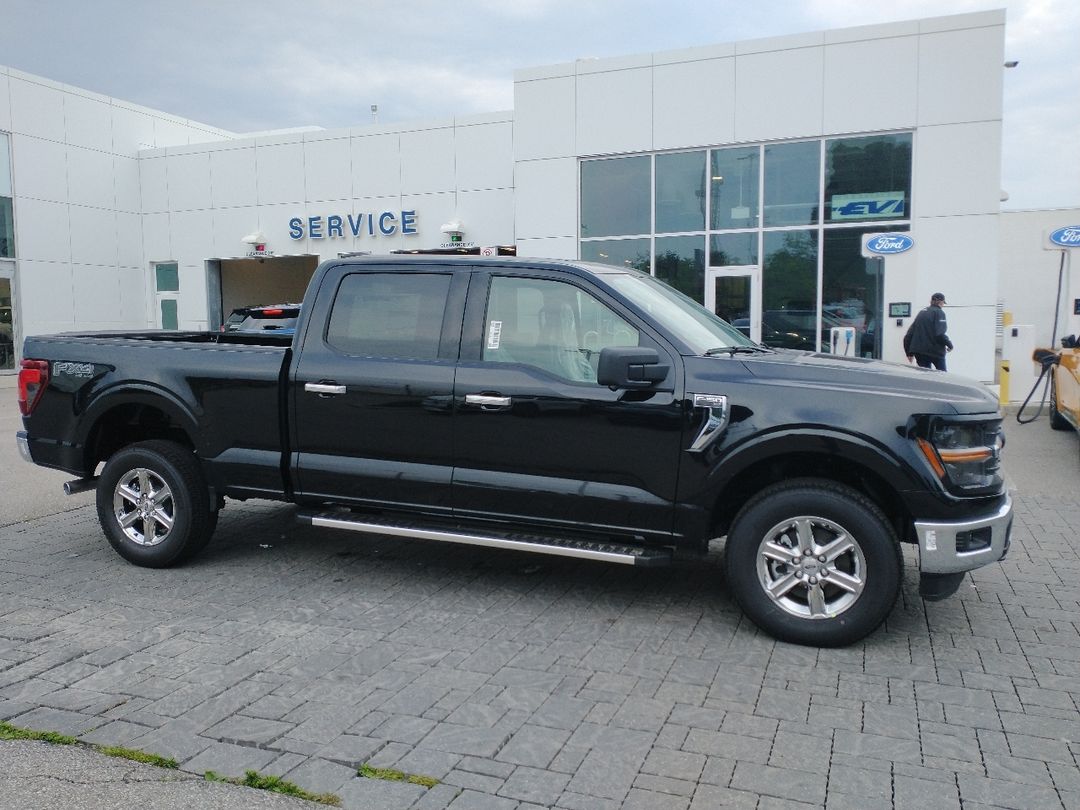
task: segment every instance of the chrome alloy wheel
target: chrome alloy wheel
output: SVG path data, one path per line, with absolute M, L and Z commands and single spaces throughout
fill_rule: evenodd
M 172 492 L 166 482 L 154 471 L 144 468 L 135 468 L 122 475 L 114 488 L 113 499 L 113 512 L 120 528 L 128 539 L 139 546 L 155 546 L 167 540 L 172 529 L 175 517 L 175 505 Z
M 865 588 L 866 562 L 862 549 L 843 527 L 828 519 L 810 516 L 799 516 L 777 524 L 766 533 L 759 546 L 757 557 L 757 576 L 764 591 L 774 604 L 790 615 L 816 620 L 833 618 L 847 610 L 857 601 Z

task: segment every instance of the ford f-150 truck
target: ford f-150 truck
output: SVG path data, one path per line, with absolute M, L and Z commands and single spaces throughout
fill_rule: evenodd
M 207 544 L 226 499 L 266 498 L 295 502 L 300 520 L 331 528 L 640 565 L 658 565 L 724 538 L 724 580 L 748 617 L 778 638 L 819 646 L 849 644 L 879 627 L 896 600 L 902 577 L 901 542 L 918 545 L 922 595 L 939 599 L 954 593 L 966 571 L 1000 560 L 1008 549 L 1012 510 L 1000 467 L 1002 437 L 996 399 L 980 385 L 952 375 L 864 359 L 767 349 L 657 279 L 634 270 L 569 261 L 420 256 L 328 260 L 313 275 L 292 339 L 214 332 L 87 333 L 26 338 L 18 388 L 24 428 L 16 437 L 26 459 L 76 475 L 68 490 L 95 488 L 100 524 L 117 553 L 138 566 L 165 567 L 189 558 Z

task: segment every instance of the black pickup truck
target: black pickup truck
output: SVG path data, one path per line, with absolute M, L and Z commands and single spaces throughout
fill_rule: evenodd
M 956 376 L 877 361 L 765 348 L 655 278 L 632 270 L 568 261 L 409 256 L 330 260 L 314 274 L 292 339 L 214 332 L 87 333 L 26 338 L 19 387 L 24 429 L 16 436 L 25 459 L 78 476 L 68 490 L 96 488 L 99 519 L 112 546 L 131 563 L 160 568 L 187 559 L 207 544 L 226 499 L 269 498 L 297 503 L 301 520 L 332 528 L 641 565 L 662 565 L 678 555 L 704 553 L 712 540 L 723 538 L 726 583 L 750 619 L 779 638 L 814 645 L 844 645 L 867 635 L 887 617 L 901 586 L 901 542 L 919 546 L 921 592 L 929 599 L 952 595 L 966 571 L 1000 560 L 1008 549 L 1012 510 L 999 465 L 1002 436 L 996 399 L 981 386 Z

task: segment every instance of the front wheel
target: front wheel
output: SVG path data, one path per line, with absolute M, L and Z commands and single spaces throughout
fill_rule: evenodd
M 155 440 L 133 444 L 119 451 L 108 460 L 98 481 L 96 502 L 99 520 L 111 545 L 124 558 L 135 565 L 162 569 L 194 555 L 207 544 L 216 523 L 216 514 L 212 512 L 208 489 L 196 459 L 190 450 L 174 442 Z
M 898 542 L 885 516 L 873 502 L 848 487 L 832 482 L 807 479 L 771 486 L 752 498 L 735 518 L 725 544 L 725 570 L 727 582 L 742 609 L 754 623 L 780 640 L 815 646 L 842 646 L 863 638 L 879 626 L 891 610 L 899 592 L 902 564 Z

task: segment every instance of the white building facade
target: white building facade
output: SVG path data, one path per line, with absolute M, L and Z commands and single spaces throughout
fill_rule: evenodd
M 318 261 L 344 254 L 463 246 L 515 246 L 518 255 L 584 259 L 636 266 L 663 278 L 765 342 L 831 351 L 832 326 L 855 327 L 857 347 L 846 352 L 902 361 L 902 332 L 935 291 L 946 293 L 953 352 L 949 368 L 978 380 L 994 380 L 999 281 L 1004 10 L 519 70 L 514 77 L 514 111 L 393 125 L 239 135 L 0 67 L 0 321 L 12 336 L 7 365 L 16 365 L 21 336 L 78 329 L 216 328 L 233 306 L 298 300 Z M 870 261 L 861 254 L 866 234 L 904 232 L 915 245 L 905 253 Z

